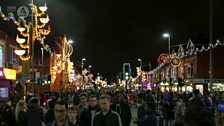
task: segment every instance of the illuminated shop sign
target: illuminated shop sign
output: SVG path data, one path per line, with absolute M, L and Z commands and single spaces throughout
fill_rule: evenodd
M 16 80 L 16 70 L 5 68 L 0 68 L 0 79 L 14 80 Z

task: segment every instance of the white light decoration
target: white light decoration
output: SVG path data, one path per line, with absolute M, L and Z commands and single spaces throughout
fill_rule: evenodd
M 26 42 L 26 39 L 22 38 L 18 38 L 20 37 L 17 35 L 16 40 L 19 44 L 22 44 Z
M 14 50 L 15 53 L 20 56 L 24 55 L 26 52 L 26 50 Z
M 26 29 L 23 27 L 18 27 L 17 30 L 21 32 L 25 31 Z
M 44 12 L 48 9 L 46 5 L 46 2 L 44 6 L 40 6 L 39 9 Z
M 49 19 L 50 21 L 48 14 L 46 18 L 39 18 L 41 23 L 45 24 L 49 22 Z

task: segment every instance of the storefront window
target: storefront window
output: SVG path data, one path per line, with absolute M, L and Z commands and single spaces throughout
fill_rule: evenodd
M 214 91 L 224 91 L 224 83 L 213 83 L 213 87 L 212 87 Z M 210 91 L 210 88 L 207 89 Z M 210 87 L 210 83 L 208 86 Z

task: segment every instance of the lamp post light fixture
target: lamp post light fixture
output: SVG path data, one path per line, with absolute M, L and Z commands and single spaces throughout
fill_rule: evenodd
M 84 63 L 85 60 L 86 62 L 86 58 L 82 58 L 81 63 L 81 73 L 83 71 Z
M 168 53 L 169 59 L 168 57 L 169 65 L 168 64 L 169 71 L 169 75 L 168 73 L 169 77 L 169 81 L 171 84 L 171 67 L 170 63 L 171 59 L 170 54 L 170 34 L 166 33 L 165 34 L 164 32 L 163 37 L 168 38 Z
M 140 62 L 140 68 L 142 68 L 142 60 L 140 59 L 137 60 Z
M 75 41 L 72 40 L 68 40 L 68 43 L 71 44 Z
M 48 15 L 47 14 L 44 18 L 43 15 L 45 15 L 45 13 L 47 9 L 46 3 L 44 6 L 40 6 L 39 8 L 40 12 L 39 12 L 37 7 L 32 0 L 30 5 L 31 5 L 32 14 L 31 17 L 31 22 L 27 23 L 26 22 L 23 18 L 20 18 L 17 24 L 18 26 L 17 30 L 20 32 L 20 35 L 17 35 L 16 40 L 20 45 L 20 46 L 22 49 L 13 51 L 19 56 L 21 60 L 26 61 L 30 60 L 32 62 L 30 63 L 32 75 L 31 77 L 32 79 L 32 94 L 35 95 L 35 87 L 34 64 L 34 45 L 36 40 L 40 42 L 41 43 L 43 43 L 45 38 L 50 32 L 50 27 L 49 25 L 47 29 L 44 29 L 44 28 L 49 21 L 50 20 Z M 42 65 L 43 63 L 43 48 L 41 48 L 42 50 Z M 18 36 L 22 36 L 26 38 L 21 38 Z M 32 50 L 32 52 L 29 51 Z
M 89 65 L 88 68 L 89 74 L 90 72 L 91 67 L 92 69 L 92 65 Z
M 167 33 L 165 33 L 164 32 L 163 37 L 168 38 L 168 55 L 170 55 L 170 35 Z

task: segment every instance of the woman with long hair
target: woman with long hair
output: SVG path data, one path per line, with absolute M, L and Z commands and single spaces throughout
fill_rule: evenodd
M 26 113 L 26 104 L 25 100 L 19 100 L 17 104 L 16 105 L 15 112 L 15 116 L 18 126 L 26 126 L 26 117 L 25 119 L 26 115 L 25 117 Z

